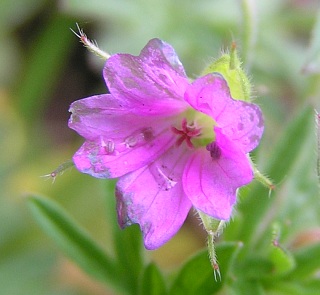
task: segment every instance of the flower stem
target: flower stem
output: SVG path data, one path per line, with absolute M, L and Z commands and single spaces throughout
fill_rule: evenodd
M 215 219 L 198 210 L 199 217 L 201 218 L 203 224 L 206 231 L 207 231 L 208 237 L 207 244 L 209 256 L 210 261 L 213 269 L 214 275 L 214 277 L 216 281 L 221 281 L 221 275 L 220 271 L 217 257 L 215 249 L 215 240 L 222 232 L 225 225 L 225 221 Z
M 257 11 L 256 7 L 255 0 L 241 0 L 241 6 L 243 21 L 243 26 L 242 49 L 242 59 L 248 70 L 250 68 L 253 56 L 253 52 L 257 37 Z

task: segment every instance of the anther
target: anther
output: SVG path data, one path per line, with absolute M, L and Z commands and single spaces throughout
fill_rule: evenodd
M 219 146 L 218 146 L 216 142 L 212 142 L 206 146 L 206 148 L 209 152 L 210 150 L 210 156 L 214 159 L 216 160 L 220 158 L 221 156 L 221 150 Z

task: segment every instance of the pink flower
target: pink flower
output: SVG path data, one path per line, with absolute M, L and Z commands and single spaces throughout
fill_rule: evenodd
M 253 179 L 253 171 L 247 154 L 257 146 L 262 136 L 264 125 L 260 108 L 254 104 L 232 99 L 226 80 L 217 73 L 208 74 L 190 83 L 174 50 L 169 44 L 157 39 L 152 39 L 137 57 L 127 54 L 115 54 L 107 60 L 103 73 L 110 94 L 97 95 L 74 102 L 70 109 L 72 114 L 68 125 L 85 138 L 85 142 L 75 154 L 73 160 L 78 170 L 99 178 L 119 178 L 116 189 L 118 220 L 122 228 L 134 223 L 139 223 L 144 236 L 144 241 L 146 249 L 154 249 L 165 243 L 177 232 L 184 222 L 192 206 L 210 216 L 217 219 L 226 220 L 230 218 L 236 199 L 236 190 Z

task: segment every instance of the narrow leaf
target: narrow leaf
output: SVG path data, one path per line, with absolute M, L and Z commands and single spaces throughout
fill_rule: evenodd
M 231 287 L 232 288 L 234 292 L 230 292 L 230 294 L 236 294 L 255 295 L 261 295 L 265 294 L 262 284 L 257 280 L 235 280 Z
M 242 280 L 246 280 L 251 281 L 260 280 L 263 278 L 268 278 L 272 272 L 273 268 L 271 261 L 267 259 L 260 255 L 256 255 L 252 253 L 251 252 L 251 256 L 246 259 L 241 263 L 238 264 L 237 267 L 234 272 L 236 277 L 241 281 Z
M 280 183 L 291 170 L 299 153 L 301 152 L 302 144 L 312 128 L 314 117 L 312 108 L 308 106 L 298 114 L 284 131 L 281 139 L 277 146 L 273 149 L 274 153 L 268 161 L 269 165 L 264 171 L 276 183 Z M 274 198 L 267 198 L 268 193 L 264 187 L 260 185 L 255 185 L 245 198 L 239 205 L 240 210 L 245 213 L 245 218 L 243 219 L 242 230 L 241 230 L 238 238 L 247 245 L 254 246 L 251 240 L 255 237 L 257 241 L 257 236 L 264 234 L 258 229 L 260 222 L 259 222 L 264 216 L 275 200 Z M 245 247 L 248 252 L 250 247 Z
M 291 271 L 295 268 L 295 262 L 294 258 L 291 253 L 283 248 L 279 245 L 273 245 L 269 255 L 271 262 L 272 260 L 273 266 L 273 271 L 272 275 L 274 276 L 283 275 Z
M 110 188 L 110 182 L 107 182 L 106 193 L 108 197 L 107 202 L 107 214 L 110 225 L 111 224 L 113 233 L 112 233 L 114 244 L 114 251 L 116 255 L 116 259 L 117 267 L 122 283 L 131 294 L 137 294 L 138 290 L 138 283 L 143 269 L 144 261 L 142 243 L 142 236 L 138 225 L 133 225 L 121 230 L 117 222 L 116 209 L 115 211 L 116 203 L 115 197 L 110 197 L 111 191 L 114 191 L 114 184 Z
M 130 292 L 132 294 L 137 294 L 139 278 L 141 274 L 143 266 L 143 257 L 141 232 L 138 225 L 132 225 L 122 230 L 119 227 L 113 236 L 114 239 L 116 256 L 118 264 L 117 267 L 123 283 Z
M 272 230 L 273 239 L 269 255 L 269 259 L 270 259 L 273 265 L 272 272 L 272 277 L 279 276 L 283 276 L 283 275 L 288 273 L 294 269 L 296 265 L 292 253 L 287 250 L 281 245 L 279 241 L 281 234 L 281 225 L 278 223 L 274 223 L 273 226 L 273 232 Z
M 303 73 L 308 74 L 319 74 L 320 72 L 320 9 L 319 9 L 316 20 L 311 37 L 309 48 L 307 52 L 307 56 L 306 60 L 302 69 Z
M 314 280 L 302 282 L 296 280 L 290 281 L 284 280 L 280 280 L 282 281 L 273 281 L 269 284 L 268 284 L 267 288 L 270 289 L 270 294 L 278 294 L 303 295 L 317 295 L 319 294 L 320 286 L 320 280 Z
M 141 286 L 140 295 L 163 295 L 167 294 L 167 292 L 164 279 L 162 274 L 155 264 L 151 263 L 145 268 L 144 273 L 143 273 Z
M 20 77 L 16 92 L 17 106 L 21 113 L 29 122 L 33 122 L 37 116 L 41 115 L 41 111 L 45 105 L 47 97 L 49 98 L 56 81 L 59 79 L 59 74 L 63 68 L 71 51 L 71 42 L 74 38 L 69 28 L 74 25 L 74 20 L 72 17 L 60 14 L 49 19 L 48 23 L 41 31 L 39 38 L 33 42 L 35 46 L 32 49 L 26 59 L 28 62 L 22 72 L 22 77 Z
M 214 272 L 210 263 L 207 251 L 202 251 L 188 261 L 182 268 L 173 283 L 170 294 L 174 295 L 201 294 L 203 295 L 216 293 L 223 286 L 227 279 L 228 273 L 231 263 L 235 259 L 237 252 L 241 245 L 238 243 L 225 243 L 217 245 L 216 249 L 221 275 L 221 281 L 215 281 L 214 276 Z
M 289 278 L 292 279 L 297 279 L 302 280 L 300 279 L 311 277 L 316 271 L 320 270 L 320 243 L 319 243 L 306 247 L 304 247 L 298 251 L 294 253 L 293 253 L 296 263 L 296 267 L 294 272 L 290 273 Z
M 67 256 L 76 263 L 87 273 L 100 281 L 113 285 L 119 289 L 124 289 L 117 274 L 117 270 L 114 262 L 89 236 L 80 226 L 76 224 L 64 210 L 53 201 L 43 197 L 35 196 L 30 196 L 28 199 L 28 204 L 35 218 L 48 236 L 50 236 L 66 255 Z

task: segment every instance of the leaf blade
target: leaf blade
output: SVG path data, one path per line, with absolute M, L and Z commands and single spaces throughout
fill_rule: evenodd
M 97 279 L 105 283 L 111 284 L 118 289 L 122 289 L 123 287 L 120 281 L 118 280 L 117 271 L 114 261 L 94 242 L 84 230 L 78 226 L 62 208 L 53 201 L 46 198 L 32 195 L 28 197 L 28 205 L 34 217 L 46 233 L 46 234 L 52 238 L 63 252 L 67 256 L 82 268 L 87 273 Z
M 145 269 L 142 278 L 141 286 L 140 291 L 140 295 L 163 295 L 167 294 L 167 292 L 165 282 L 162 274 L 159 269 L 154 263 L 150 263 Z

